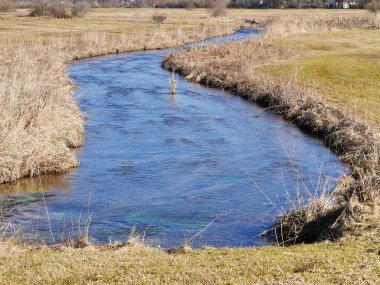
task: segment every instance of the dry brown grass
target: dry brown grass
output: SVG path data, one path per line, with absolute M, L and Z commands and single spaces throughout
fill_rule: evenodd
M 224 17 L 214 18 L 210 16 L 208 10 L 204 9 L 189 11 L 182 9 L 120 9 L 94 9 L 83 18 L 67 19 L 57 19 L 46 17 L 28 17 L 29 9 L 19 9 L 14 12 L 3 15 L 0 24 L 0 40 L 29 41 L 43 41 L 48 42 L 52 39 L 59 37 L 64 38 L 79 38 L 89 31 L 97 31 L 106 32 L 110 35 L 119 36 L 125 34 L 130 36 L 143 34 L 146 35 L 154 35 L 157 31 L 157 25 L 152 18 L 156 14 L 165 14 L 168 18 L 160 25 L 160 29 L 167 34 L 174 33 L 178 28 L 185 33 L 194 34 L 201 28 L 205 28 L 213 26 L 225 27 L 234 25 L 240 23 L 241 16 L 237 13 L 230 13 L 231 15 Z
M 65 63 L 71 60 L 101 55 L 141 50 L 167 48 L 205 39 L 210 37 L 219 36 L 232 33 L 236 24 L 229 24 L 225 26 L 215 26 L 211 24 L 207 26 L 194 28 L 186 31 L 180 28 L 169 31 L 159 29 L 147 34 L 143 31 L 134 35 L 123 33 L 115 35 L 106 31 L 88 31 L 79 36 L 66 37 L 56 36 L 50 37 L 48 42 L 43 39 L 35 39 L 32 43 L 7 37 L 0 45 L 0 99 L 2 103 L 0 107 L 0 183 L 12 181 L 24 176 L 33 176 L 45 173 L 59 173 L 75 167 L 79 164 L 71 148 L 80 146 L 83 133 L 83 121 L 75 99 L 71 94 L 74 88 L 66 72 Z
M 314 15 L 284 15 L 269 17 L 265 20 L 266 28 L 265 36 L 269 37 L 284 36 L 291 34 L 294 34 L 316 32 L 323 32 L 335 30 L 369 28 L 380 28 L 380 13 L 368 13 L 356 14 L 339 14 L 331 15 L 327 13 L 322 13 Z
M 327 146 L 338 154 L 342 162 L 346 163 L 353 170 L 352 174 L 341 178 L 332 196 L 324 196 L 319 199 L 311 198 L 307 207 L 298 204 L 288 212 L 279 217 L 279 224 L 274 229 L 274 234 L 280 243 L 311 242 L 322 237 L 334 237 L 340 234 L 342 228 L 354 219 L 356 222 L 363 218 L 363 207 L 373 204 L 380 194 L 380 137 L 369 125 L 344 110 L 326 102 L 320 98 L 313 89 L 303 87 L 297 84 L 297 77 L 283 78 L 275 78 L 258 72 L 256 67 L 291 59 L 298 52 L 293 50 L 274 46 L 263 40 L 250 40 L 242 43 L 234 43 L 224 46 L 202 47 L 169 56 L 165 61 L 164 66 L 168 69 L 184 74 L 187 79 L 205 84 L 210 86 L 229 90 L 259 104 L 289 120 L 301 128 L 320 137 Z M 300 27 L 309 26 L 307 22 Z M 297 32 L 304 32 L 303 28 Z M 320 25 L 316 24 L 313 29 Z
M 0 99 L 1 103 L 0 110 L 0 183 L 14 180 L 20 177 L 28 175 L 32 176 L 48 172 L 61 172 L 78 165 L 76 157 L 68 148 L 80 146 L 83 131 L 83 125 L 81 115 L 75 100 L 70 94 L 73 88 L 67 75 L 64 63 L 64 56 L 62 52 L 53 53 L 43 46 L 33 45 L 16 45 L 8 46 L 0 45 L 0 55 L 1 59 L 0 68 Z

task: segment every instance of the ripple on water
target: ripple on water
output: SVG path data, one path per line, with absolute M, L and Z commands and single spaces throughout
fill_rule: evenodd
M 77 151 L 82 166 L 56 179 L 41 179 L 45 192 L 50 194 L 46 200 L 53 232 L 59 237 L 64 229 L 68 230 L 67 221 L 73 221 L 91 214 L 90 236 L 98 242 L 125 240 L 133 229 L 143 236 L 148 243 L 167 247 L 179 245 L 217 218 L 208 229 L 193 241 L 195 246 L 243 246 L 262 245 L 263 241 L 253 238 L 270 224 L 281 208 L 286 209 L 290 206 L 288 197 L 295 197 L 297 189 L 306 193 L 300 184 L 314 190 L 320 178 L 324 181 L 330 177 L 336 178 L 345 169 L 331 152 L 326 151 L 323 145 L 275 115 L 264 112 L 254 104 L 225 92 L 206 88 L 190 83 L 179 76 L 177 96 L 170 96 L 169 73 L 161 68 L 161 62 L 168 51 L 153 51 L 97 58 L 75 62 L 69 65 L 70 76 L 80 88 L 77 93 L 82 111 L 91 118 L 86 125 L 85 145 Z M 44 208 L 43 200 L 26 198 L 30 187 L 35 189 L 36 184 L 21 184 L 15 197 L 9 197 L 9 191 L 3 191 L 3 199 L 12 199 L 21 203 L 15 203 L 11 219 L 19 222 L 28 220 L 28 229 L 37 229 L 49 242 L 50 232 L 46 217 L 37 219 L 29 217 L 39 215 Z M 252 36 L 252 34 L 238 33 L 234 39 Z

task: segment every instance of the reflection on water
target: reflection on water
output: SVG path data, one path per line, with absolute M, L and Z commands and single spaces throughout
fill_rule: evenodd
M 294 197 L 298 191 L 304 196 L 313 195 L 327 182 L 327 177 L 337 177 L 344 168 L 330 152 L 319 142 L 309 137 L 277 116 L 262 111 L 255 105 L 228 93 L 206 88 L 185 81 L 182 77 L 178 78 L 176 95 L 170 95 L 169 73 L 161 69 L 161 61 L 171 50 L 130 53 L 122 55 L 102 57 L 70 63 L 69 70 L 71 76 L 80 89 L 77 93 L 82 111 L 92 119 L 87 121 L 85 143 L 78 153 L 82 166 L 67 174 L 58 176 L 44 176 L 39 179 L 25 179 L 0 187 L 2 205 L 9 213 L 5 219 L 24 226 L 26 232 L 37 232 L 51 241 L 48 217 L 56 240 L 64 233 L 68 236 L 86 217 L 91 216 L 90 236 L 97 242 L 126 239 L 131 228 L 136 227 L 148 243 L 165 247 L 179 245 L 214 220 L 213 224 L 194 241 L 195 246 L 209 245 L 216 246 L 240 246 L 261 245 L 263 241 L 253 238 L 273 222 L 273 217 L 282 210 L 289 207 L 288 197 Z M 215 39 L 207 42 L 241 39 L 256 34 L 240 32 L 232 38 Z
M 32 193 L 36 193 L 41 192 L 41 188 L 48 190 L 53 187 L 59 191 L 66 191 L 70 189 L 70 180 L 64 179 L 64 175 L 42 175 L 44 176 L 33 178 L 25 178 L 17 180 L 11 183 L 5 184 L 0 184 L 0 193 L 2 196 L 9 195 L 15 195 L 15 196 L 24 194 L 25 192 Z
M 177 105 L 176 104 L 176 94 L 171 94 L 171 101 L 173 106 Z

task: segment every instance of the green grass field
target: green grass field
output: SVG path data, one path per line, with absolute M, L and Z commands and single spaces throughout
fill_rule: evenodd
M 62 248 L 50 249 L 46 248 L 36 249 L 14 245 L 7 243 L 0 244 L 0 284 L 7 284 L 376 284 L 380 278 L 380 242 L 377 236 L 368 233 L 364 236 L 355 238 L 351 237 L 334 243 L 326 242 L 310 245 L 301 245 L 287 248 L 277 247 L 246 248 L 228 249 L 216 249 L 208 248 L 183 254 L 171 255 L 159 250 L 146 248 L 139 246 L 108 250 L 91 247 L 80 249 L 72 249 Z
M 137 34 L 142 32 L 151 33 L 157 31 L 157 27 L 152 19 L 152 15 L 156 13 L 163 14 L 168 17 L 160 27 L 161 30 L 168 31 L 179 28 L 187 30 L 191 30 L 197 27 L 217 24 L 222 25 L 228 25 L 235 22 L 240 19 L 253 19 L 257 21 L 262 21 L 271 16 L 283 14 L 301 14 L 310 13 L 315 14 L 322 13 L 342 13 L 342 11 L 332 10 L 319 10 L 317 9 L 309 11 L 301 10 L 280 10 L 228 9 L 226 17 L 211 17 L 209 9 L 184 10 L 186 9 L 131 9 L 116 8 L 112 9 L 96 9 L 84 18 L 66 19 L 39 18 L 27 17 L 29 10 L 25 9 L 20 9 L 14 12 L 0 16 L 0 39 L 27 40 L 32 40 L 39 38 L 48 40 L 55 36 L 67 37 L 79 35 L 89 30 L 104 31 L 115 34 L 123 33 L 130 34 Z M 363 14 L 362 10 L 343 11 L 348 14 Z
M 295 79 L 299 84 L 310 87 L 325 99 L 333 104 L 346 109 L 356 116 L 371 124 L 375 129 L 380 130 L 380 30 L 346 30 L 321 33 L 301 34 L 277 38 L 269 41 L 274 45 L 288 48 L 295 52 L 296 56 L 277 64 L 264 66 L 257 68 L 261 71 L 283 79 Z

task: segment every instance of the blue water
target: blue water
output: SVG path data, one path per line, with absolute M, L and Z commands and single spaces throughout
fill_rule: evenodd
M 305 200 L 308 195 L 316 195 L 324 187 L 332 188 L 336 178 L 346 171 L 334 155 L 318 141 L 302 132 L 276 115 L 263 111 L 256 105 L 229 93 L 203 87 L 186 81 L 180 75 L 176 95 L 170 96 L 169 73 L 161 68 L 161 62 L 172 50 L 162 50 L 131 53 L 76 61 L 68 66 L 70 76 L 80 88 L 76 93 L 82 112 L 90 118 L 86 123 L 86 134 L 83 147 L 77 153 L 82 166 L 65 175 L 41 177 L 45 194 L 43 199 L 37 188 L 38 181 L 29 179 L 21 180 L 14 185 L 3 185 L 0 189 L 4 203 L 12 201 L 16 204 L 8 208 L 14 210 L 6 217 L 16 225 L 21 225 L 26 233 L 42 235 L 48 242 L 52 241 L 47 216 L 55 240 L 78 234 L 77 225 L 91 215 L 90 234 L 93 241 L 99 243 L 126 239 L 134 227 L 147 244 L 164 247 L 178 246 L 182 244 L 212 221 L 209 227 L 191 243 L 195 246 L 244 246 L 261 245 L 266 243 L 255 236 L 272 224 L 275 216 L 291 206 L 289 200 L 295 197 L 298 192 Z M 233 36 L 210 40 L 202 44 L 221 43 L 257 36 L 255 31 L 240 31 Z

